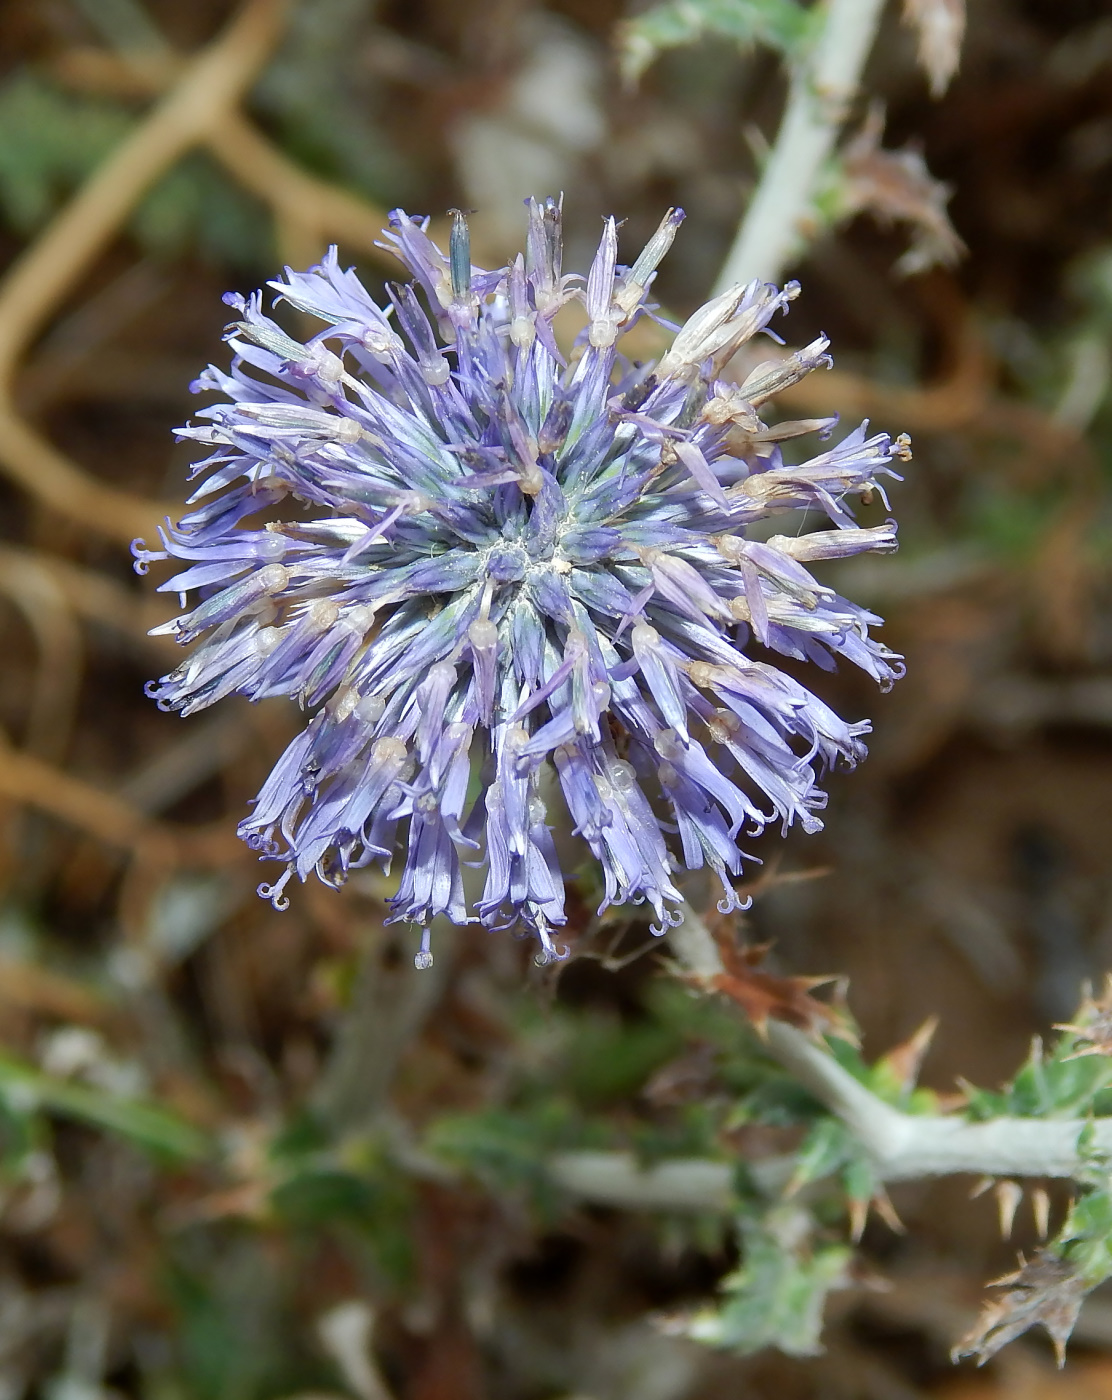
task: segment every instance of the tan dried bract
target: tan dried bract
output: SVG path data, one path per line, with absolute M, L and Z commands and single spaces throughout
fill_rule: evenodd
M 920 152 L 912 148 L 886 150 L 881 145 L 885 117 L 879 104 L 872 105 L 858 134 L 843 148 L 844 212 L 848 215 L 867 211 L 883 223 L 904 222 L 912 228 L 912 245 L 897 263 L 897 271 L 909 275 L 939 264 L 947 267 L 957 261 L 966 248 L 950 221 L 946 205 L 952 189 L 931 175 Z
M 1053 1028 L 1074 1034 L 1082 1044 L 1063 1059 L 1068 1060 L 1094 1055 L 1112 1056 L 1112 975 L 1107 975 L 1101 997 L 1094 999 L 1090 990 L 1087 990 L 1078 1012 L 1078 1021 L 1074 1023 L 1059 1023 Z
M 808 994 L 813 988 L 837 980 L 833 976 L 817 977 L 784 977 L 760 970 L 759 965 L 768 951 L 768 945 L 741 945 L 721 922 L 710 921 L 724 969 L 709 985 L 728 996 L 740 1006 L 759 1034 L 763 1035 L 768 1019 L 780 1019 L 812 1034 L 837 1029 L 837 1019 L 831 1008 Z
M 1020 1256 L 1020 1269 L 987 1285 L 999 1293 L 987 1302 L 976 1325 L 953 1349 L 952 1356 L 955 1361 L 966 1356 L 975 1356 L 979 1366 L 1036 1324 L 1045 1328 L 1053 1343 L 1059 1367 L 1064 1364 L 1066 1344 L 1073 1330 L 1083 1301 L 1089 1290 L 1068 1262 L 1047 1251 L 1039 1251 L 1029 1263 Z
M 904 19 L 918 32 L 918 59 L 928 78 L 932 96 L 939 97 L 944 93 L 959 65 L 966 23 L 965 0 L 904 0 Z

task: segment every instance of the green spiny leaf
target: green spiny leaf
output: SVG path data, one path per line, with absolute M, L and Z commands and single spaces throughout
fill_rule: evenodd
M 727 38 L 743 46 L 762 44 L 784 54 L 792 54 L 806 42 L 812 27 L 812 15 L 793 0 L 666 0 L 621 26 L 619 33 L 620 65 L 624 81 L 634 84 L 661 52 L 667 49 L 694 44 L 705 38 Z
M 843 1245 L 814 1245 L 811 1239 L 812 1217 L 798 1207 L 781 1206 L 759 1221 L 742 1220 L 739 1227 L 744 1251 L 743 1265 L 723 1282 L 724 1301 L 719 1309 L 698 1314 L 689 1325 L 689 1334 L 697 1340 L 748 1353 L 772 1344 L 791 1355 L 806 1356 L 821 1352 L 820 1338 L 825 1300 L 829 1292 L 847 1286 L 851 1251 Z
M 811 1129 L 798 1152 L 795 1167 L 788 1189 L 791 1194 L 808 1183 L 831 1175 L 852 1160 L 853 1144 L 849 1131 L 838 1119 L 828 1117 L 819 1120 Z

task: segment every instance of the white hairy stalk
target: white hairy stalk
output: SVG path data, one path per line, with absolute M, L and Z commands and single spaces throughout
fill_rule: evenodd
M 1085 1155 L 1112 1154 L 1112 1119 L 1043 1119 L 1003 1117 L 975 1124 L 957 1116 L 907 1114 L 882 1101 L 844 1069 L 823 1047 L 784 1021 L 767 1022 L 767 1048 L 792 1076 L 850 1129 L 869 1158 L 880 1181 L 891 1182 L 963 1173 L 985 1176 L 1070 1178 L 1083 1171 L 1082 1134 L 1088 1130 Z M 686 1158 L 642 1169 L 628 1153 L 581 1152 L 561 1154 L 552 1161 L 549 1174 L 569 1193 L 592 1202 L 625 1208 L 723 1212 L 731 1208 L 734 1170 L 732 1163 Z M 670 949 L 690 977 L 707 983 L 725 971 L 716 944 L 703 922 L 688 910 L 683 923 L 669 934 Z M 781 1158 L 748 1165 L 757 1185 L 773 1191 L 791 1175 Z
M 716 295 L 737 283 L 757 278 L 778 283 L 785 266 L 805 242 L 817 184 L 860 85 L 861 76 L 880 21 L 885 0 L 828 0 L 823 25 L 812 47 L 797 61 L 791 76 L 787 101 L 777 136 L 714 289 Z

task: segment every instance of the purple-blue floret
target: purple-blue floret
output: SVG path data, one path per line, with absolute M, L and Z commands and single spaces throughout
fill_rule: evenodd
M 857 529 L 846 499 L 871 492 L 907 443 L 861 428 L 794 466 L 781 445 L 812 431 L 828 438 L 834 419 L 768 424 L 759 412 L 775 394 L 829 361 L 826 337 L 755 365 L 739 385 L 721 377 L 740 349 L 798 294 L 798 285 L 739 284 L 693 313 L 656 365 L 629 361 L 619 339 L 655 307 L 647 298 L 684 214 L 671 209 L 633 266 L 619 265 L 616 221 L 610 218 L 586 280 L 562 272 L 561 204 L 529 200 L 526 253 L 493 273 L 472 267 L 466 219 L 455 211 L 447 257 L 428 236 L 426 221 L 395 211 L 386 239 L 415 281 L 389 287 L 381 310 L 332 248 L 320 265 L 269 284 L 281 301 L 325 324 L 303 344 L 263 312 L 262 296 L 225 298 L 240 315 L 226 336 L 235 357 L 228 373 L 210 365 L 194 386 L 224 396 L 178 434 L 210 446 L 188 514 L 162 531 L 160 550 L 135 543 L 136 569 L 173 557 L 185 567 L 160 586 L 193 607 L 158 630 L 197 646 L 178 668 L 147 688 L 161 708 L 190 714 L 230 694 L 293 697 L 312 716 L 278 761 L 238 831 L 248 844 L 285 868 L 259 892 L 284 909 L 290 876 L 342 886 L 350 871 L 405 855 L 391 914 L 423 929 L 419 966 L 430 962 L 428 927 L 435 917 L 534 932 L 542 960 L 559 955 L 554 935 L 567 919 L 553 808 L 560 802 L 601 868 L 606 905 L 647 904 L 657 934 L 680 921 L 678 871 L 709 867 L 721 883 L 723 913 L 739 906 L 740 840 L 773 821 L 818 830 L 821 770 L 863 757 L 867 722 L 848 723 L 771 660 L 775 653 L 830 668 L 841 655 L 887 686 L 900 674 L 899 658 L 868 635 L 880 619 L 816 581 L 805 564 L 895 548 L 895 524 Z M 781 511 L 821 513 L 833 528 L 783 535 L 749 528 Z M 572 302 L 587 322 L 565 359 L 553 321 Z

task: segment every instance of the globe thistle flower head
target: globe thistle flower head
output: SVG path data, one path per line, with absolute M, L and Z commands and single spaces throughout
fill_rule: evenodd
M 526 253 L 493 273 L 472 267 L 466 219 L 455 212 L 447 255 L 429 239 L 426 222 L 395 211 L 386 239 L 414 280 L 389 287 L 381 309 L 331 249 L 320 265 L 269 284 L 280 300 L 323 324 L 302 344 L 265 313 L 261 296 L 225 298 L 240 314 L 226 336 L 235 358 L 228 372 L 209 366 L 194 386 L 223 396 L 179 434 L 209 447 L 187 515 L 161 531 L 161 549 L 135 543 L 136 569 L 172 557 L 186 566 L 160 586 L 193 606 L 159 630 L 196 647 L 178 668 L 147 688 L 162 708 L 189 714 L 232 694 L 294 697 L 310 716 L 263 786 L 239 834 L 283 872 L 259 892 L 284 908 L 291 876 L 341 885 L 351 870 L 403 856 L 392 916 L 424 929 L 418 963 L 430 962 L 428 926 L 435 917 L 533 931 L 543 959 L 557 955 L 566 891 L 552 831 L 561 803 L 601 869 L 605 905 L 647 904 L 657 934 L 679 921 L 678 872 L 707 866 L 719 879 L 723 912 L 739 907 L 740 841 L 773 821 L 818 830 L 823 768 L 861 758 L 867 723 L 848 723 L 774 663 L 777 654 L 830 668 L 841 656 L 888 686 L 900 661 L 868 633 L 879 619 L 815 580 L 806 564 L 895 546 L 894 524 L 857 529 L 847 500 L 873 490 L 906 443 L 861 427 L 792 466 L 784 445 L 813 431 L 828 439 L 835 420 L 768 423 L 764 405 L 829 359 L 826 338 L 758 364 L 739 385 L 720 377 L 729 360 L 797 296 L 798 284 L 736 286 L 693 313 L 656 366 L 627 361 L 618 342 L 642 316 L 655 316 L 650 287 L 684 216 L 671 209 L 632 266 L 619 265 L 617 225 L 609 218 L 586 279 L 563 273 L 560 203 L 528 201 Z M 826 518 L 826 529 L 769 536 L 766 517 L 802 509 Z M 553 320 L 568 302 L 579 302 L 587 323 L 565 359 Z M 477 899 L 464 893 L 468 864 L 484 872 Z

